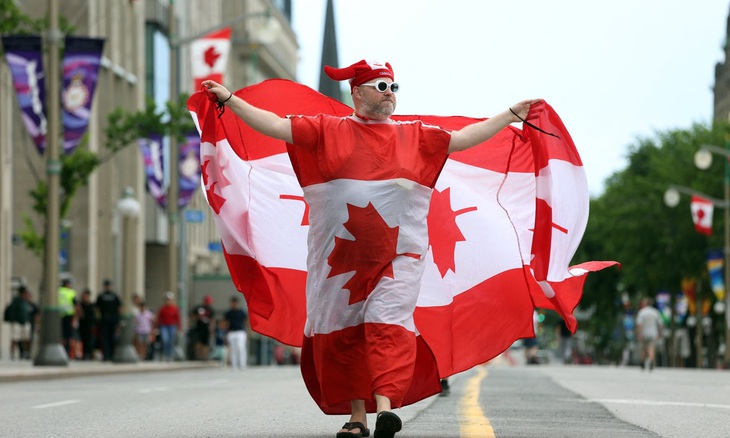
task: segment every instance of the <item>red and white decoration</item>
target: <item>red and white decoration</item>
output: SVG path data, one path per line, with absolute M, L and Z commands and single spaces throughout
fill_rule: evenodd
M 714 206 L 711 200 L 706 199 L 696 195 L 692 195 L 690 207 L 692 218 L 695 228 L 698 233 L 710 236 L 712 235 L 712 229 Z
M 587 273 L 618 264 L 614 262 L 588 262 L 569 266 L 587 225 L 589 198 L 586 179 L 577 149 L 557 114 L 545 101 L 532 106 L 528 119 L 535 125 L 560 137 L 551 137 L 527 127 L 522 130 L 510 126 L 480 146 L 451 155 L 437 180 L 428 209 L 428 249 L 421 289 L 414 314 L 416 341 L 416 367 L 403 406 L 438 392 L 438 378 L 452 375 L 494 358 L 520 338 L 534 336 L 533 311 L 536 306 L 558 311 L 573 332 L 578 324 L 572 314 L 581 297 Z M 188 107 L 201 133 L 201 159 L 205 192 L 214 212 L 232 279 L 247 300 L 252 329 L 290 345 L 315 344 L 317 336 L 305 337 L 306 310 L 305 295 L 309 211 L 284 144 L 254 131 L 228 110 L 220 117 L 205 91 L 191 96 Z M 239 90 L 235 94 L 253 104 L 282 116 L 291 114 L 314 115 L 322 113 L 346 117 L 354 110 L 305 86 L 277 78 Z M 337 385 L 319 378 L 325 370 L 313 368 L 315 349 L 304 347 L 301 370 L 312 397 L 326 413 L 349 413 L 349 404 L 330 406 L 322 403 L 323 385 Z M 393 116 L 397 122 L 419 120 L 451 131 L 479 120 L 465 117 Z M 379 208 L 376 201 L 372 206 L 359 206 L 350 212 L 353 218 Z M 337 242 L 308 242 L 330 253 L 338 248 Z M 338 266 L 337 274 L 357 275 L 361 269 Z M 398 356 L 386 358 L 396 367 Z
M 200 90 L 202 81 L 207 80 L 212 80 L 220 83 L 224 83 L 224 75 L 226 70 L 231 44 L 231 28 L 228 27 L 218 31 L 210 33 L 198 39 L 191 43 L 192 77 L 193 75 L 193 90 L 196 91 Z

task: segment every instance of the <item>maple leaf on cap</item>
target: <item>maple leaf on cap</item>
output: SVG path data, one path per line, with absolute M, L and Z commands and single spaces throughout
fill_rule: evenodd
M 362 208 L 348 204 L 348 219 L 343 226 L 356 238 L 352 241 L 335 236 L 335 245 L 327 260 L 332 268 L 327 278 L 354 271 L 356 272 L 345 284 L 342 288 L 350 291 L 349 305 L 366 300 L 382 278 L 393 278 L 393 260 L 398 256 L 402 255 L 419 259 L 420 255 L 411 253 L 397 254 L 397 249 L 399 226 L 389 227 L 372 203 L 368 203 L 366 207 Z

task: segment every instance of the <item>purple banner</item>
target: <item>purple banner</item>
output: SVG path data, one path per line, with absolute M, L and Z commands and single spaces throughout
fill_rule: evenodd
M 66 37 L 63 64 L 63 88 L 61 97 L 62 107 L 62 116 L 64 139 L 64 150 L 66 154 L 71 153 L 80 142 L 89 124 L 90 111 L 96 85 L 104 43 L 104 39 Z
M 45 147 L 46 128 L 45 91 L 41 46 L 41 38 L 36 36 L 3 36 L 2 41 L 6 58 L 11 72 L 14 86 L 21 111 L 22 119 L 40 154 L 44 155 Z
M 197 188 L 201 185 L 200 147 L 200 136 L 196 133 L 186 135 L 186 142 L 181 146 L 179 158 L 179 200 L 178 204 L 180 208 L 184 208 L 190 201 Z
M 164 152 L 162 139 L 162 135 L 154 135 L 147 139 L 139 139 L 138 142 L 144 161 L 145 171 L 147 178 L 147 188 L 149 192 L 160 206 L 164 208 L 166 203 L 166 196 L 164 184 Z

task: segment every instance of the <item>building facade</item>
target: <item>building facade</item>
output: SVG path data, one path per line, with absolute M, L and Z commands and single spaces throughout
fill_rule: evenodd
M 168 286 L 168 217 L 147 192 L 144 165 L 138 146 L 133 143 L 112 157 L 107 150 L 105 133 L 109 113 L 120 107 L 130 112 L 142 110 L 148 97 L 163 105 L 171 96 L 171 72 L 175 73 L 177 91 L 192 93 L 190 44 L 180 43 L 176 65 L 170 63 L 170 4 L 175 18 L 174 27 L 176 42 L 231 24 L 232 42 L 225 83 L 232 90 L 275 76 L 295 80 L 298 47 L 290 23 L 291 1 L 250 0 L 59 0 L 61 15 L 74 29 L 74 35 L 104 38 L 105 45 L 85 143 L 80 146 L 95 152 L 103 160 L 84 187 L 75 195 L 68 214 L 62 219 L 60 277 L 73 277 L 76 289 L 90 288 L 95 297 L 104 279 L 112 279 L 121 297 L 136 294 L 146 297 L 151 308 L 156 308 Z M 38 153 L 22 122 L 7 63 L 0 63 L 0 265 L 0 303 L 9 303 L 16 285 L 26 284 L 38 302 L 44 261 L 26 249 L 20 239 L 27 217 L 38 230 L 42 230 L 44 219 L 33 212 L 30 190 L 46 176 L 45 158 Z M 219 240 L 202 193 L 198 191 L 186 209 L 202 212 L 203 222 L 187 223 L 184 210 L 180 215 L 180 236 L 175 250 L 180 256 L 178 294 L 183 297 L 195 296 L 192 278 L 199 277 L 227 276 L 227 269 L 218 245 Z M 141 208 L 135 218 L 123 218 L 117 205 L 130 187 Z M 23 12 L 34 18 L 45 17 L 49 0 L 25 0 L 19 4 Z M 9 327 L 4 323 L 0 327 L 0 357 L 7 357 Z

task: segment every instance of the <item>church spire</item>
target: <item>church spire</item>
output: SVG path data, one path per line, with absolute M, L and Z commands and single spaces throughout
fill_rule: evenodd
M 342 93 L 339 82 L 329 79 L 323 70 L 325 65 L 335 67 L 339 67 L 334 13 L 333 0 L 328 0 L 327 3 L 322 51 L 319 86 L 318 91 L 325 95 L 338 100 L 342 99 Z

